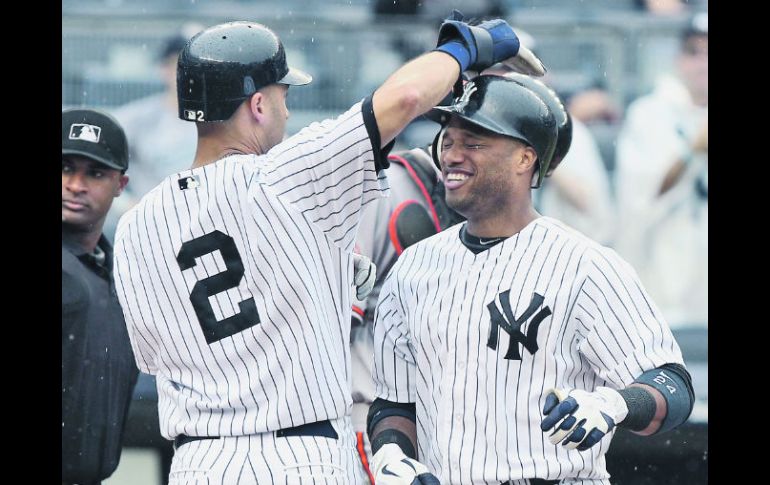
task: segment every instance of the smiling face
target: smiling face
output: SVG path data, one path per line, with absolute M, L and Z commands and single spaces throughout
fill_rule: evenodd
M 79 231 L 88 232 L 100 230 L 114 198 L 120 195 L 129 178 L 118 170 L 110 168 L 92 159 L 76 155 L 63 155 L 62 160 L 62 222 Z
M 532 148 L 517 140 L 478 129 L 472 125 L 453 117 L 447 127 L 441 142 L 441 153 L 442 173 L 446 190 L 446 202 L 450 207 L 470 220 L 486 218 L 510 209 L 517 195 L 524 190 L 528 192 L 536 155 Z M 531 166 L 523 167 L 521 162 L 532 161 Z

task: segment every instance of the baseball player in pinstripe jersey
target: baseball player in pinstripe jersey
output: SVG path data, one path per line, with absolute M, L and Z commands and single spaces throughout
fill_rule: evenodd
M 388 156 L 390 165 L 387 171 L 391 192 L 389 197 L 380 199 L 364 208 L 356 242 L 356 252 L 366 256 L 377 266 L 376 280 L 371 291 L 365 299 L 354 298 L 351 330 L 352 388 L 353 399 L 352 420 L 359 442 L 359 453 L 366 469 L 371 459 L 371 449 L 366 433 L 366 425 L 368 410 L 374 399 L 374 384 L 372 379 L 373 351 L 373 322 L 378 294 L 385 276 L 405 248 L 463 219 L 460 215 L 448 208 L 445 203 L 440 175 L 428 153 L 422 147 L 411 150 L 393 153 Z
M 139 369 L 157 376 L 161 433 L 176 443 L 169 483 L 360 483 L 350 418 L 350 287 L 355 283 L 364 293 L 373 278 L 368 261 L 359 257 L 355 265 L 352 251 L 363 206 L 387 193 L 386 157 L 391 142 L 409 121 L 438 103 L 469 65 L 483 66 L 518 55 L 519 41 L 509 25 L 498 19 L 473 28 L 458 20 L 453 31 L 444 35 L 437 50 L 419 57 L 397 70 L 377 91 L 335 119 L 315 123 L 282 142 L 288 112 L 285 101 L 289 85 L 307 84 L 311 77 L 287 65 L 281 40 L 268 28 L 251 22 L 233 22 L 208 28 L 191 39 L 180 54 L 178 68 L 179 116 L 198 125 L 198 146 L 191 169 L 167 177 L 120 220 L 116 235 L 115 264 L 116 286 Z M 477 44 L 475 37 L 483 36 L 487 43 Z
M 568 118 L 556 96 L 529 80 L 483 75 L 470 80 L 452 106 L 432 109 L 428 116 L 442 124 L 433 153 L 442 169 L 448 205 L 468 218 L 466 223 L 458 224 L 405 250 L 388 274 L 379 297 L 374 326 L 374 378 L 377 398 L 370 409 L 368 427 L 374 453 L 372 466 L 378 485 L 424 483 L 436 476 L 443 484 L 609 484 L 604 457 L 616 426 L 623 426 L 641 435 L 665 432 L 685 422 L 693 406 L 692 386 L 678 346 L 657 307 L 648 296 L 633 269 L 612 250 L 594 242 L 559 221 L 535 213 L 530 194 L 550 172 L 555 147 Z

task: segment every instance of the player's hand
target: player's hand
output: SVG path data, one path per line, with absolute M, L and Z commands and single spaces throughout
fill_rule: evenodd
M 358 300 L 364 300 L 372 290 L 376 279 L 376 265 L 367 257 L 353 252 L 354 270 L 354 278 L 353 280 L 356 287 L 356 296 Z
M 463 71 L 470 70 L 479 72 L 499 62 L 505 61 L 515 71 L 530 75 L 541 76 L 547 71 L 541 61 L 528 49 L 520 45 L 519 38 L 507 22 L 501 19 L 488 20 L 473 26 L 463 21 L 463 15 L 455 9 L 440 27 L 437 45 L 437 49 L 451 55 L 457 59 Z
M 421 463 L 406 456 L 398 445 L 393 443 L 389 443 L 382 446 L 372 458 L 371 464 L 376 485 L 441 485 L 437 477 L 428 471 L 427 467 Z
M 621 395 L 615 390 L 605 387 L 598 387 L 595 391 L 550 389 L 547 394 L 543 412 L 546 415 L 541 424 L 541 429 L 545 432 L 554 429 L 549 438 L 552 444 L 562 443 L 568 450 L 577 449 L 581 451 L 587 450 L 597 443 L 619 423 L 623 421 L 628 413 L 627 405 Z

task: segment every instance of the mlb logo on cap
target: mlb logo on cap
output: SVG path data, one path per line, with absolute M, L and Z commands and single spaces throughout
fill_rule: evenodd
M 80 140 L 98 143 L 101 135 L 101 127 L 89 124 L 76 124 L 71 124 L 69 135 L 69 140 Z
M 124 171 L 128 169 L 128 146 L 125 133 L 117 121 L 109 115 L 95 110 L 77 108 L 62 111 L 62 155 L 77 155 L 87 157 L 97 161 L 113 169 Z

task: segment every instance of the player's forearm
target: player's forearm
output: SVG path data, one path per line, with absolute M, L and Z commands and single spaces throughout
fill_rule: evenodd
M 417 461 L 416 442 L 416 426 L 414 416 L 411 412 L 414 408 L 414 403 L 393 403 L 380 399 L 376 399 L 372 407 L 376 412 L 370 412 L 368 421 L 372 450 L 371 468 L 376 483 L 440 485 L 438 479 L 424 464 Z M 407 409 L 409 416 L 393 415 L 379 418 L 376 424 L 372 424 L 373 414 L 378 414 L 378 410 L 386 412 L 390 405 L 390 410 L 400 413 Z M 381 405 L 375 405 L 379 401 Z
M 382 147 L 386 145 L 401 132 L 408 123 L 440 102 L 451 89 L 460 74 L 459 66 L 456 60 L 446 53 L 435 51 L 423 55 L 411 61 L 392 74 L 373 95 L 373 108 L 380 134 Z
M 638 430 L 629 430 L 633 433 L 642 436 L 648 436 L 653 434 L 660 429 L 667 414 L 667 404 L 662 394 L 657 390 L 647 385 L 635 383 L 629 386 L 629 388 L 634 387 L 640 388 L 648 392 L 654 401 L 655 405 L 655 411 L 653 416 L 648 425 L 644 429 Z
M 389 443 L 394 443 L 398 445 L 406 455 L 412 458 L 417 458 L 417 446 L 416 423 L 410 419 L 400 416 L 391 416 L 383 419 L 375 426 L 370 434 L 370 441 L 372 444 L 372 450 L 374 454 L 383 445 Z M 404 441 L 404 438 L 408 439 L 408 443 Z
M 417 458 L 416 417 L 416 408 L 414 403 L 400 403 L 377 398 L 371 405 L 367 418 L 367 430 L 374 455 L 384 444 L 393 443 L 398 445 L 404 454 L 411 458 Z
M 638 435 L 646 436 L 673 429 L 682 424 L 689 416 L 692 410 L 694 402 L 694 394 L 690 376 L 686 369 L 680 364 L 664 364 L 663 366 L 645 372 L 626 388 L 618 391 L 626 403 L 628 410 L 628 415 L 619 425 L 628 429 Z

